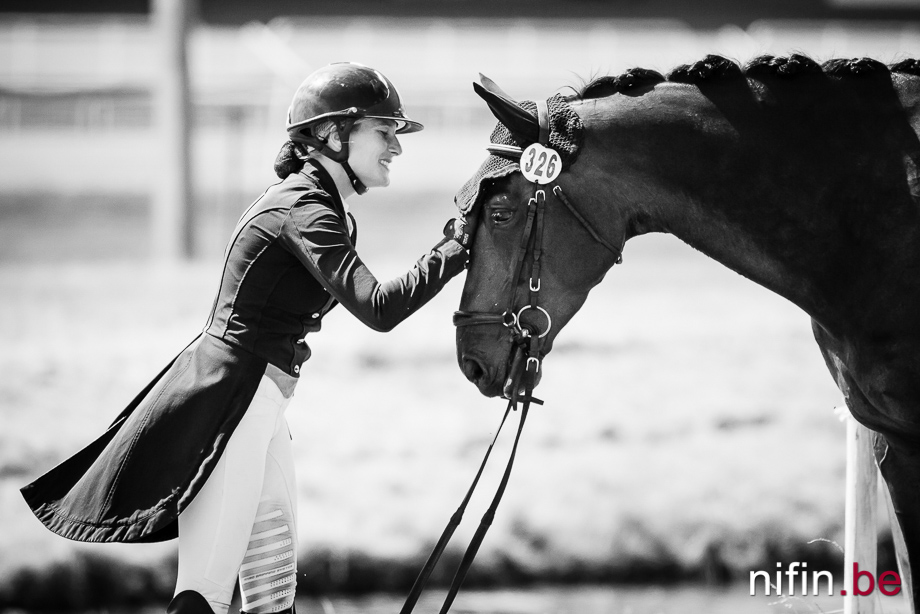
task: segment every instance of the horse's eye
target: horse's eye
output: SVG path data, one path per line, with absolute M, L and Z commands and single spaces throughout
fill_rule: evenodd
M 513 211 L 509 210 L 495 210 L 491 212 L 490 216 L 494 224 L 503 224 L 508 222 L 512 219 L 513 215 Z

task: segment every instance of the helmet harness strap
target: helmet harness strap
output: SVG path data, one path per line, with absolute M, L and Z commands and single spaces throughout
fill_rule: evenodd
M 357 176 L 348 162 L 349 152 L 350 133 L 354 126 L 355 120 L 351 118 L 340 118 L 333 121 L 337 131 L 340 136 L 341 149 L 337 151 L 328 146 L 328 139 L 320 138 L 308 133 L 300 135 L 300 140 L 309 145 L 328 158 L 340 164 L 343 168 L 353 188 L 358 195 L 363 195 L 369 190 Z

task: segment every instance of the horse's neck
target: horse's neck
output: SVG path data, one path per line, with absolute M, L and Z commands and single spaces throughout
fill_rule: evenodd
M 639 97 L 613 96 L 590 113 L 601 127 L 600 133 L 589 130 L 585 149 L 606 149 L 601 165 L 619 192 L 616 198 L 628 204 L 633 232 L 662 231 L 672 234 L 730 268 L 794 302 L 819 321 L 831 325 L 854 322 L 874 299 L 870 286 L 905 262 L 920 262 L 917 201 L 909 192 L 911 167 L 894 136 L 904 131 L 900 125 L 871 142 L 858 141 L 867 130 L 851 128 L 850 121 L 880 122 L 878 118 L 838 118 L 822 123 L 815 116 L 798 118 L 793 114 L 767 116 L 752 93 L 741 90 L 733 106 L 731 91 L 706 98 L 693 86 L 668 85 Z M 844 134 L 830 132 L 841 125 L 847 128 Z

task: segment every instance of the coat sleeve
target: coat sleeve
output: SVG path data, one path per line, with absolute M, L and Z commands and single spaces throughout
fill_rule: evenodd
M 359 257 L 342 220 L 327 204 L 307 200 L 292 208 L 284 223 L 280 240 L 323 285 L 334 298 L 369 327 L 379 331 L 389 331 L 421 307 L 437 294 L 449 280 L 463 270 L 468 256 L 466 251 L 456 240 L 442 241 L 428 253 L 420 258 L 410 270 L 395 279 L 380 283 Z

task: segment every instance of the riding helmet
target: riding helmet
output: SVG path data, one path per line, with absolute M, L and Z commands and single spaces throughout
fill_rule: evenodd
M 372 118 L 391 119 L 397 122 L 397 133 L 408 133 L 423 130 L 423 125 L 407 117 L 396 89 L 392 82 L 377 70 L 357 63 L 341 62 L 323 67 L 308 76 L 296 91 L 288 112 L 287 130 L 291 140 L 305 142 L 310 136 L 309 127 L 326 120 Z

